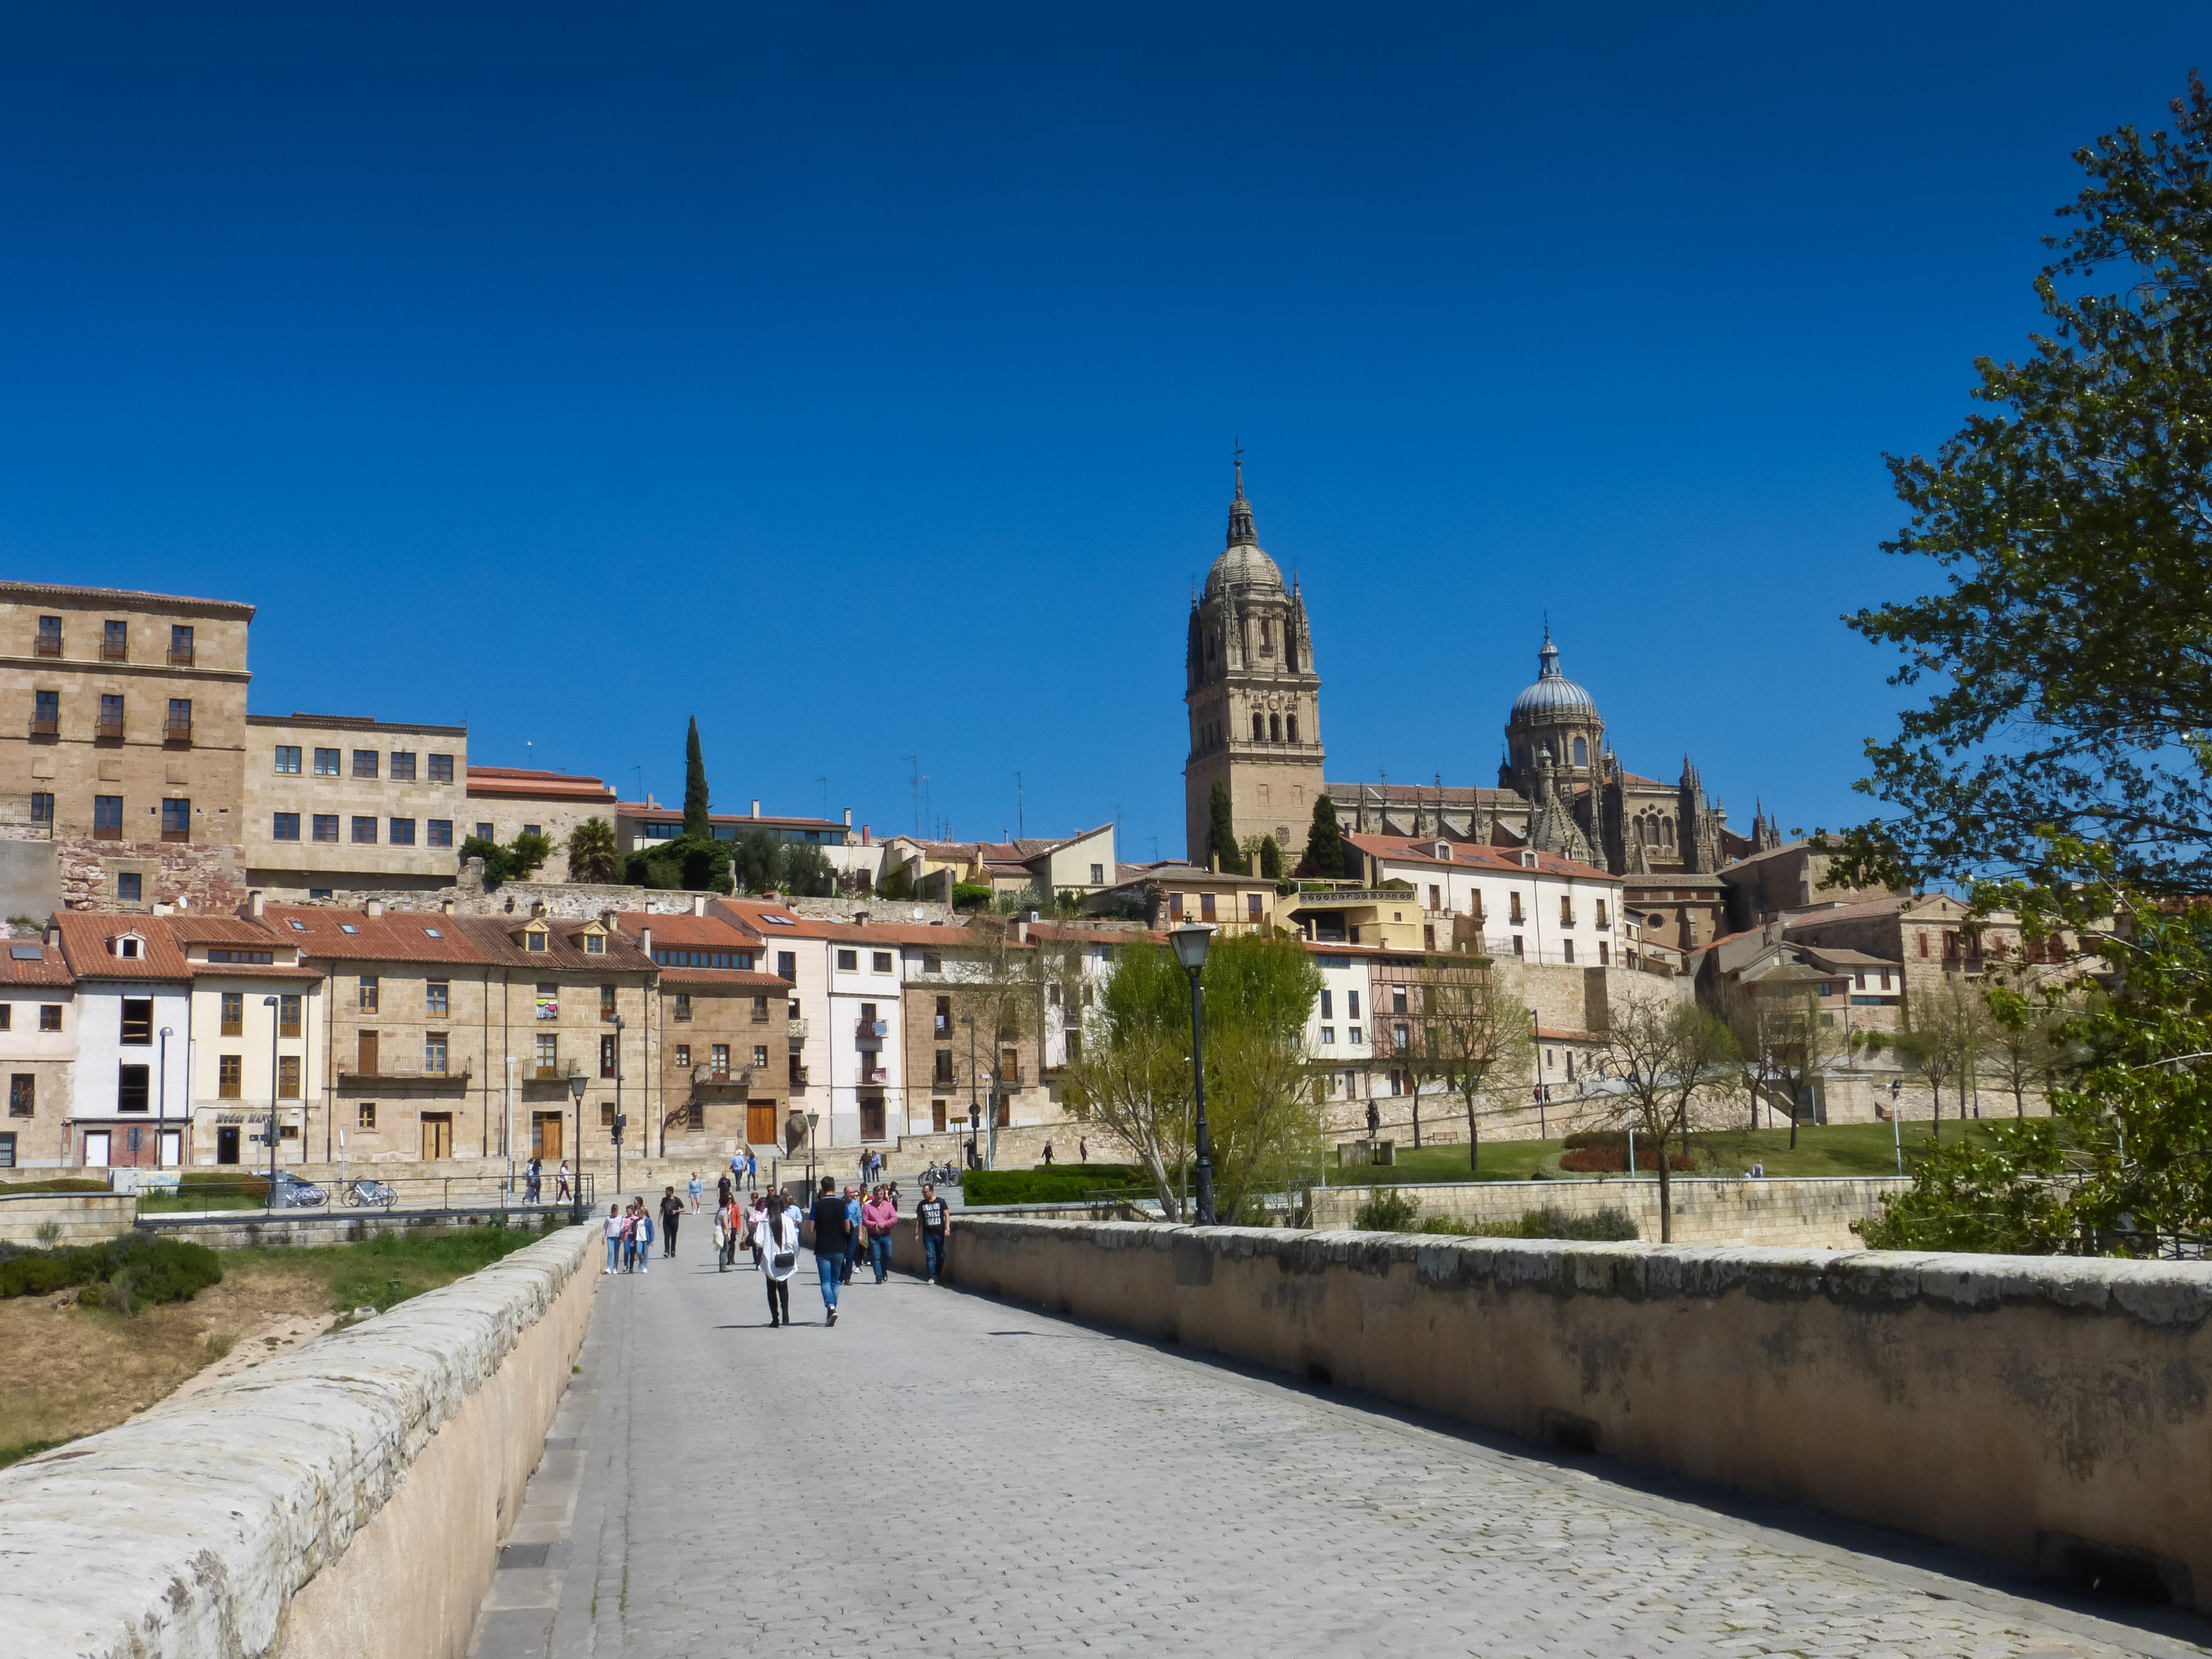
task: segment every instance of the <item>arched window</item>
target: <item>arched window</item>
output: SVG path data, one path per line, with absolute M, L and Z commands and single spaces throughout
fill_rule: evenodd
M 1265 738 L 1265 729 L 1264 716 L 1255 711 L 1252 717 L 1253 734 L 1253 741 L 1262 741 Z
M 1578 768 L 1588 766 L 1588 752 L 1586 741 L 1582 736 L 1576 736 L 1572 740 L 1572 763 Z
M 1271 655 L 1273 647 L 1270 623 L 1264 616 L 1261 620 L 1260 629 L 1260 647 L 1261 655 Z
M 1286 722 L 1287 741 L 1295 744 L 1299 740 L 1298 732 L 1297 717 L 1294 712 L 1287 717 Z
M 1279 716 L 1269 715 L 1270 740 L 1280 742 L 1281 738 L 1281 724 Z
M 1674 824 L 1672 819 L 1662 818 L 1661 822 L 1662 844 L 1670 849 L 1674 846 Z

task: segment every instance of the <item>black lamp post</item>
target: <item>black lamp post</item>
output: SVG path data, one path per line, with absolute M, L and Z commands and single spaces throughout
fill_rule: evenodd
M 278 999 L 274 996 L 264 997 L 264 1005 L 271 1012 L 271 1108 L 268 1121 L 269 1158 L 271 1200 L 276 1196 L 276 1148 L 279 1136 L 278 1116 L 278 1035 L 280 1025 L 278 1016 Z
M 165 1167 L 164 1149 L 166 1129 L 166 1047 L 173 1028 L 161 1027 L 159 1033 L 160 1043 L 157 1077 L 157 1115 L 156 1170 Z M 179 1164 L 184 1160 L 180 1149 Z
M 816 1179 L 816 1153 L 815 1139 L 819 1116 L 819 1110 L 809 1110 L 806 1114 L 809 1152 L 807 1188 L 810 1202 L 813 1194 Z
M 569 1075 L 568 1083 L 575 1103 L 576 1119 L 575 1139 L 577 1157 L 572 1190 L 572 1210 L 571 1224 L 581 1224 L 583 1221 L 582 1167 L 582 1104 L 587 1082 L 580 1072 Z
M 1534 1093 L 1540 1116 L 1540 1140 L 1548 1139 L 1546 1113 L 1546 1090 L 1543 1070 L 1543 1057 L 1537 1010 L 1533 1007 L 1528 1010 L 1531 1019 L 1531 1031 L 1535 1065 L 1536 1080 Z
M 1213 929 L 1200 923 L 1188 923 L 1169 932 L 1178 960 L 1190 979 L 1192 1001 L 1193 1054 L 1195 1122 L 1195 1165 L 1197 1224 L 1206 1227 L 1216 1224 L 1209 1133 L 1204 1101 L 1202 1041 L 1203 1019 L 1201 976 Z

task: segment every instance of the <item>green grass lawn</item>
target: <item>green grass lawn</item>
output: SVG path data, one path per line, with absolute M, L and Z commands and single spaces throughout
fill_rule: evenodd
M 536 1226 L 483 1225 L 386 1236 L 355 1244 L 322 1247 L 264 1246 L 220 1252 L 226 1270 L 261 1271 L 307 1276 L 327 1288 L 332 1310 L 343 1313 L 365 1305 L 387 1310 L 395 1304 L 453 1282 L 544 1237 Z
M 1698 1164 L 1692 1176 L 1738 1176 L 1759 1161 L 1769 1177 L 1894 1176 L 1897 1171 L 1896 1143 L 1889 1123 L 1800 1126 L 1797 1149 L 1790 1150 L 1789 1128 L 1720 1131 L 1693 1135 L 1688 1149 Z M 1394 1166 L 1380 1169 L 1329 1169 L 1330 1186 L 1496 1180 L 1529 1180 L 1539 1173 L 1561 1177 L 1559 1162 L 1565 1143 L 1557 1140 L 1485 1142 L 1478 1170 L 1471 1170 L 1465 1144 L 1413 1149 L 1401 1144 Z M 1905 1173 L 1914 1172 L 1931 1146 L 1927 1121 L 1907 1121 L 1901 1125 Z M 1961 1124 L 1953 1118 L 1942 1126 L 1946 1142 L 1964 1133 L 1976 1144 L 1987 1144 L 1989 1119 Z M 1603 1178 L 1626 1181 L 1626 1172 Z M 1638 1178 L 1654 1179 L 1648 1170 Z

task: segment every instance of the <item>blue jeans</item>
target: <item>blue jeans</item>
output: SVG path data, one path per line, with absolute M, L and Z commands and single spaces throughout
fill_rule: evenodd
M 610 1238 L 606 1240 L 607 1254 L 606 1271 L 614 1272 L 619 1265 L 621 1242 L 618 1238 Z
M 841 1272 L 847 1263 L 844 1255 L 825 1255 L 817 1253 L 817 1260 L 822 1297 L 826 1310 L 834 1310 L 836 1307 Z
M 932 1281 L 941 1279 L 946 1236 L 939 1232 L 924 1232 L 922 1239 L 925 1254 L 925 1277 Z
M 889 1237 L 871 1237 L 869 1243 L 876 1282 L 879 1284 L 885 1280 L 890 1264 L 891 1242 Z

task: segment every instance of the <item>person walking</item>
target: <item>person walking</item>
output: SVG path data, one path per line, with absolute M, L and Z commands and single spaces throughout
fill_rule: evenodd
M 746 1154 L 744 1173 L 746 1189 L 749 1193 L 757 1191 L 757 1159 L 749 1148 Z
M 1079 1162 L 1087 1164 L 1087 1139 L 1079 1137 Z
M 569 1200 L 571 1195 L 571 1187 L 569 1172 L 564 1157 L 557 1166 L 556 1174 L 556 1202 Z
M 604 1230 L 607 1254 L 605 1273 L 610 1274 L 616 1273 L 624 1233 L 623 1218 L 620 1215 L 617 1205 L 611 1203 Z
M 938 1197 L 933 1185 L 924 1183 L 916 1214 L 917 1236 L 924 1252 L 925 1283 L 940 1285 L 949 1225 L 949 1207 L 945 1200 Z
M 1054 1164 L 1054 1151 L 1051 1144 L 1048 1140 L 1044 1143 L 1042 1149 L 1042 1162 L 1045 1169 L 1049 1172 Z
M 766 1282 L 771 1328 L 790 1326 L 789 1281 L 797 1270 L 799 1230 L 795 1214 L 787 1208 L 783 1194 L 779 1191 L 771 1193 L 754 1232 L 754 1249 Z
M 684 1212 L 684 1203 L 677 1195 L 673 1185 L 665 1186 L 663 1199 L 660 1205 L 661 1224 L 664 1243 L 663 1254 L 665 1258 L 674 1258 L 679 1224 Z
M 865 1236 L 861 1212 L 863 1207 L 860 1188 L 848 1184 L 844 1189 L 843 1197 L 848 1216 L 848 1244 L 841 1275 L 841 1283 L 849 1284 L 865 1247 Z
M 651 1249 L 655 1238 L 655 1224 L 650 1206 L 641 1196 L 635 1200 L 635 1243 L 638 1272 L 648 1273 Z
M 768 1200 L 756 1193 L 752 1199 L 747 1237 L 750 1246 L 753 1262 L 757 1271 L 761 1267 L 762 1250 L 760 1227 L 765 1222 L 768 1213 Z
M 694 1170 L 691 1175 L 689 1184 L 689 1207 L 691 1212 L 696 1213 L 700 1208 L 702 1189 L 702 1184 L 699 1172 Z
M 891 1237 L 898 1218 L 896 1205 L 890 1200 L 885 1188 L 879 1185 L 863 1206 L 863 1225 L 874 1273 L 874 1282 L 879 1285 L 886 1280 L 890 1259 Z
M 635 1247 L 636 1207 L 634 1200 L 623 1207 L 621 1213 L 621 1245 L 622 1271 L 626 1273 L 634 1272 L 635 1265 Z
M 854 1228 L 846 1199 L 838 1194 L 834 1176 L 822 1176 L 819 1193 L 812 1208 L 813 1243 L 827 1326 L 834 1328 L 837 1318 L 838 1291 L 841 1283 L 849 1277 Z

